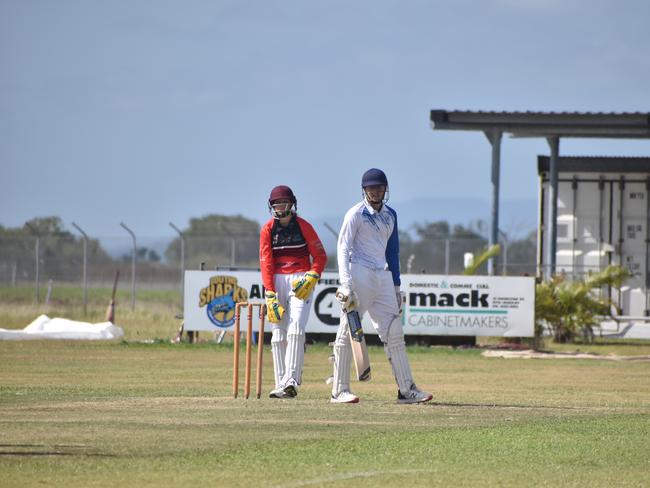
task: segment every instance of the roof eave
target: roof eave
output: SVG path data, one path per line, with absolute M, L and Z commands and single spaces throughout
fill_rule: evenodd
M 600 138 L 650 138 L 650 114 L 644 113 L 563 113 L 503 112 L 453 112 L 441 110 L 431 110 L 431 117 L 432 130 L 463 130 L 486 131 L 497 129 L 504 133 L 508 133 L 516 137 L 553 137 Z

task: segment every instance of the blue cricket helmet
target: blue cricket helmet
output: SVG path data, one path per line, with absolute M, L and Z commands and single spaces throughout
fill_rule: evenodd
M 362 188 L 365 188 L 369 186 L 381 185 L 388 186 L 388 182 L 387 178 L 385 174 L 382 170 L 375 168 L 371 168 L 364 173 L 362 179 Z

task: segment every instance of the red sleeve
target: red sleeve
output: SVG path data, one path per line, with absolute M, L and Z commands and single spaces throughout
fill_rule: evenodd
M 273 220 L 271 220 L 262 227 L 260 235 L 260 266 L 263 286 L 270 291 L 275 291 L 274 282 L 274 262 L 272 250 L 271 235 Z
M 302 234 L 305 239 L 309 252 L 312 257 L 312 262 L 311 269 L 320 275 L 323 271 L 327 263 L 327 257 L 326 252 L 317 234 L 311 225 L 305 220 L 297 216 L 297 220 Z

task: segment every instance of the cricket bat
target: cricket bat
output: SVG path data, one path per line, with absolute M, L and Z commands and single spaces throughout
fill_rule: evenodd
M 115 299 L 117 285 L 119 277 L 119 269 L 117 269 L 115 275 L 112 292 L 111 299 L 107 308 L 105 321 L 108 322 L 114 323 L 114 319 Z
M 348 325 L 351 340 L 353 359 L 357 375 L 358 381 L 368 381 L 371 377 L 371 370 L 366 343 L 359 314 L 357 310 L 353 310 L 348 312 L 344 312 Z

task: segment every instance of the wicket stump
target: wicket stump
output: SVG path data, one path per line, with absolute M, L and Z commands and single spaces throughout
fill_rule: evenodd
M 247 312 L 247 327 L 246 340 L 244 394 L 247 400 L 250 396 L 251 362 L 253 327 L 253 311 L 257 306 L 259 310 L 260 323 L 259 325 L 256 374 L 256 395 L 259 400 L 261 396 L 262 380 L 263 345 L 266 305 L 261 303 L 237 302 L 235 310 L 235 321 L 233 342 L 234 346 L 233 363 L 233 380 L 232 389 L 234 398 L 238 398 L 239 388 L 239 350 L 241 309 L 246 306 Z

